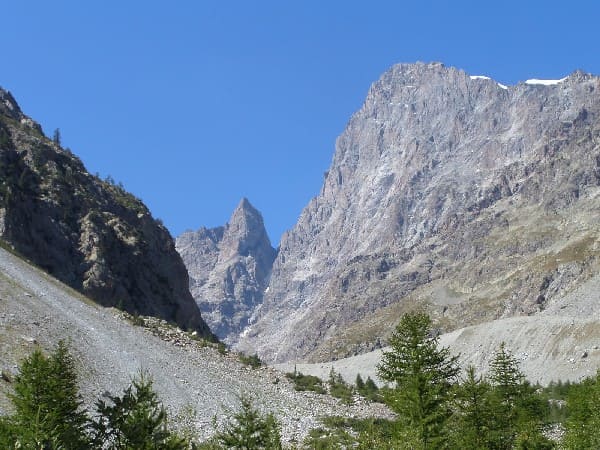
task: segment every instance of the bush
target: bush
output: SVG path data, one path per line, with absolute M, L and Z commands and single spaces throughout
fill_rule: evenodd
M 286 373 L 286 377 L 292 380 L 294 383 L 295 390 L 300 391 L 311 391 L 316 392 L 320 394 L 325 394 L 326 390 L 324 389 L 322 380 L 315 376 L 309 375 L 305 375 L 300 372 L 299 373 L 295 369 L 293 373 Z
M 242 353 L 238 354 L 239 361 L 243 364 L 251 367 L 255 369 L 261 367 L 263 364 L 261 360 L 258 356 L 257 354 L 252 355 L 248 356 Z
M 332 396 L 340 399 L 344 403 L 349 405 L 353 404 L 353 391 L 352 387 L 347 384 L 342 377 L 341 374 L 335 372 L 332 367 L 330 374 L 328 382 L 329 388 L 329 392 Z

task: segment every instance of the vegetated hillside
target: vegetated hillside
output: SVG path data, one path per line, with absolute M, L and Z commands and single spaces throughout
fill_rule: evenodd
M 171 419 L 179 426 L 191 426 L 198 438 L 205 438 L 214 432 L 212 422 L 214 416 L 220 425 L 239 408 L 239 395 L 247 394 L 261 411 L 272 411 L 282 423 L 284 440 L 302 439 L 310 429 L 319 425 L 319 418 L 326 415 L 364 416 L 385 414 L 385 408 L 375 405 L 348 407 L 328 396 L 296 391 L 284 375 L 269 368 L 250 369 L 239 362 L 236 355 L 223 356 L 213 347 L 194 340 L 191 333 L 182 332 L 156 319 L 146 320 L 147 327 L 135 326 L 123 318 L 124 314 L 112 308 L 100 307 L 46 274 L 0 248 L 0 369 L 4 375 L 0 379 L 0 415 L 8 412 L 7 395 L 13 385 L 5 380 L 14 377 L 18 363 L 38 346 L 50 352 L 61 338 L 68 343 L 75 358 L 85 402 L 88 406 L 106 392 L 120 394 L 140 369 L 148 371 L 154 379 L 154 387 L 169 410 Z
M 247 199 L 243 197 L 226 226 L 209 229 L 201 228 L 196 231 L 187 231 L 176 238 L 176 248 L 182 257 L 190 275 L 190 290 L 211 330 L 224 342 L 229 343 L 236 341 L 257 306 L 261 304 L 276 252 L 272 247 L 265 228 L 262 216 L 250 203 Z
M 64 282 L 105 306 L 116 306 L 129 312 L 156 316 L 178 323 L 181 327 L 195 329 L 206 336 L 211 335 L 189 291 L 187 271 L 175 249 L 173 240 L 166 228 L 153 218 L 143 203 L 111 180 L 103 181 L 89 174 L 79 159 L 69 151 L 44 136 L 39 125 L 22 113 L 13 97 L 6 91 L 0 89 L 0 237 L 11 244 L 18 252 Z
M 321 361 L 374 349 L 388 336 L 404 310 L 425 307 L 444 332 L 505 317 L 534 314 L 545 309 L 549 302 L 581 284 L 599 270 L 600 236 L 600 78 L 577 71 L 564 79 L 543 83 L 532 81 L 508 87 L 486 77 L 473 76 L 438 63 L 397 64 L 373 84 L 361 109 L 353 115 L 336 144 L 336 150 L 320 194 L 307 205 L 295 227 L 283 236 L 264 300 L 238 343 L 238 348 L 252 348 L 269 361 L 304 360 Z

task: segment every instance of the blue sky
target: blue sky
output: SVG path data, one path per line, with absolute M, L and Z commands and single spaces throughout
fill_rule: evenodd
M 292 227 L 305 204 L 318 193 L 333 154 L 335 141 L 352 113 L 360 107 L 371 83 L 395 62 L 437 61 L 464 69 L 472 75 L 485 74 L 507 85 L 531 78 L 561 78 L 577 68 L 600 75 L 600 2 L 592 1 L 376 1 L 149 1 L 1 1 L 2 31 L 0 85 L 13 93 L 25 113 L 41 123 L 47 135 L 60 128 L 64 144 L 81 157 L 90 172 L 112 177 L 143 200 L 176 236 L 186 229 L 224 224 L 243 195 L 262 212 L 274 246 L 284 230 Z

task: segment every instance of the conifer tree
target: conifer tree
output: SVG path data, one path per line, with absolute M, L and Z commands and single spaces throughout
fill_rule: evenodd
M 490 364 L 490 373 L 489 378 L 493 388 L 492 405 L 494 412 L 494 448 L 511 449 L 517 442 L 520 448 L 531 448 L 535 441 L 535 448 L 552 448 L 550 442 L 542 435 L 541 430 L 542 418 L 547 414 L 547 406 L 540 397 L 535 395 L 534 390 L 520 370 L 518 361 L 506 347 L 503 341 Z
M 108 395 L 109 402 L 100 399 L 96 404 L 98 416 L 93 422 L 94 441 L 98 448 L 108 448 L 118 450 L 134 449 L 144 450 L 149 449 L 174 450 L 187 449 L 187 443 L 167 428 L 167 413 L 153 388 L 153 382 L 147 374 L 141 371 L 138 376 L 132 380 L 132 384 L 125 389 L 122 397 Z
M 227 424 L 224 430 L 216 435 L 216 439 L 223 447 L 228 449 L 253 450 L 259 450 L 263 449 L 272 450 L 279 450 L 282 448 L 280 432 L 280 426 L 275 418 L 272 414 L 262 415 L 254 408 L 250 399 L 244 394 L 240 399 L 241 405 L 240 409 L 233 417 L 233 421 Z
M 467 369 L 465 378 L 461 384 L 457 389 L 456 396 L 456 400 L 455 441 L 455 447 L 459 448 L 480 449 L 493 447 L 490 445 L 494 429 L 494 416 L 490 399 L 491 387 L 489 383 L 480 376 L 476 376 L 474 367 L 470 365 Z
M 600 374 L 600 370 L 595 376 L 584 380 L 578 385 L 573 385 L 569 391 L 567 398 L 567 404 L 570 413 L 565 425 L 566 432 L 564 438 L 564 448 L 571 450 L 580 450 L 596 448 L 600 448 L 600 384 L 599 380 Z
M 451 356 L 448 349 L 438 347 L 438 337 L 432 333 L 430 317 L 423 313 L 411 313 L 403 316 L 390 340 L 390 351 L 384 352 L 378 370 L 379 377 L 384 380 L 395 383 L 395 388 L 392 392 L 389 404 L 400 416 L 425 448 L 437 448 L 443 445 L 446 421 L 451 414 L 449 401 L 451 387 L 455 382 L 459 370 L 456 356 Z
M 36 350 L 20 365 L 20 373 L 15 379 L 15 389 L 11 399 L 15 409 L 15 414 L 4 422 L 2 434 L 9 434 L 15 448 L 59 448 L 67 450 L 85 449 L 90 448 L 86 431 L 88 420 L 86 413 L 81 407 L 82 401 L 78 391 L 74 362 L 68 351 L 66 344 L 61 340 L 54 353 L 47 357 L 40 350 Z

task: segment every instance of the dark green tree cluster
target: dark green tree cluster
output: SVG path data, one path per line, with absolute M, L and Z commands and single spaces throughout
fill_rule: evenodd
M 600 370 L 595 376 L 585 379 L 581 383 L 571 385 L 567 395 L 567 399 L 568 417 L 565 424 L 566 432 L 564 438 L 564 445 L 565 449 L 579 450 L 600 448 Z
M 167 415 L 152 387 L 152 380 L 143 373 L 132 382 L 121 397 L 109 395 L 108 401 L 98 400 L 93 418 L 83 407 L 77 384 L 77 378 L 74 362 L 64 342 L 60 342 L 51 356 L 46 356 L 38 349 L 21 363 L 19 375 L 14 379 L 14 393 L 11 397 L 15 413 L 0 420 L 0 449 L 70 450 L 105 449 L 124 450 L 137 449 L 141 450 L 152 449 L 170 450 L 187 449 L 189 444 L 167 428 Z

